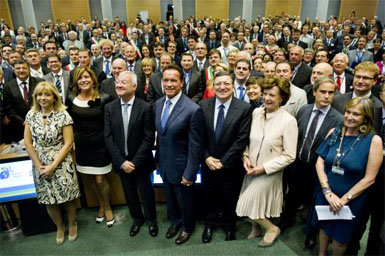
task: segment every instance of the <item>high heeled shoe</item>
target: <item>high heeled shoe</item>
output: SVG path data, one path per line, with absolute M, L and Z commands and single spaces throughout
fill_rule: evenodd
M 77 233 L 77 224 L 74 225 L 76 225 L 75 228 L 76 231 L 74 235 L 72 235 L 68 234 L 68 241 L 70 242 L 74 242 L 77 238 L 78 234 Z
M 57 231 L 56 240 L 56 244 L 58 245 L 62 245 L 64 243 L 65 237 L 65 232 L 63 229 L 63 236 L 62 237 L 58 237 L 58 233 Z
M 105 218 L 105 216 L 101 217 L 97 216 L 96 219 L 96 223 L 99 224 L 103 222 Z
M 259 247 L 268 247 L 272 245 L 274 245 L 273 244 L 280 234 L 280 230 L 277 226 L 275 231 L 266 231 L 266 233 L 262 240 L 258 243 Z M 271 234 L 268 233 L 272 233 L 273 237 L 267 237 Z
M 108 221 L 106 220 L 107 227 L 109 228 L 113 227 L 114 223 L 115 223 L 115 219 L 113 218 L 112 220 Z

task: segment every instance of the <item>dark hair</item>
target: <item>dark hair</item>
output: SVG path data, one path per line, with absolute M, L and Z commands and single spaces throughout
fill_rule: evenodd
M 48 54 L 46 57 L 47 60 L 49 60 L 49 58 L 54 57 L 58 58 L 59 61 L 61 61 L 61 60 L 60 56 L 56 53 L 50 53 L 52 54 Z
M 209 57 L 212 55 L 217 54 L 221 57 L 219 58 L 222 58 L 220 51 L 216 49 L 211 49 L 208 54 L 208 58 Z
M 80 93 L 79 85 L 78 87 L 78 82 L 84 72 L 88 72 L 93 82 L 93 93 L 92 95 L 93 99 L 98 98 L 99 94 L 98 89 L 98 81 L 96 76 L 94 72 L 91 68 L 85 67 L 77 67 L 74 72 L 73 79 L 73 92 L 76 96 L 77 95 Z
M 281 96 L 283 100 L 281 103 L 281 106 L 285 105 L 289 99 L 290 97 L 290 83 L 286 79 L 278 77 L 274 76 L 276 77 L 268 78 L 266 78 L 264 79 L 261 87 L 263 93 L 265 89 L 270 89 L 276 86 L 280 89 L 279 90 Z
M 181 58 L 182 60 L 183 56 L 188 56 L 192 58 L 193 61 L 194 59 L 194 58 L 192 54 L 188 52 L 183 53 L 181 54 Z
M 214 77 L 214 82 L 217 77 L 228 76 L 231 78 L 233 84 L 234 82 L 234 78 L 232 73 L 228 71 L 221 70 L 217 72 Z
M 179 72 L 179 76 L 181 81 L 185 81 L 183 79 L 183 72 L 181 68 L 177 65 L 173 63 L 166 65 L 163 69 L 162 71 L 163 75 L 165 71 L 168 70 L 177 70 Z
M 153 46 L 153 49 L 157 47 L 162 47 L 164 50 L 165 46 L 162 42 L 155 42 Z
M 246 63 L 248 67 L 249 72 L 251 69 L 251 65 L 249 60 L 245 59 L 240 59 L 236 61 L 235 66 L 235 68 L 238 64 L 239 63 Z
M 51 40 L 50 40 L 48 41 L 44 44 L 44 49 L 46 52 L 46 48 L 47 44 L 55 44 L 56 50 L 58 47 L 55 41 Z
M 23 64 L 27 65 L 29 68 L 29 63 L 22 59 L 19 59 L 14 62 L 14 66 L 18 65 Z

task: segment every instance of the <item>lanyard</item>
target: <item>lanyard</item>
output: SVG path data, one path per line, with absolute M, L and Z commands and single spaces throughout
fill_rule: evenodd
M 362 135 L 363 134 L 360 134 L 347 151 L 341 153 L 341 149 L 345 134 L 346 130 L 345 126 L 342 130 L 341 135 L 340 142 L 339 146 L 336 151 L 337 151 L 337 153 L 335 157 L 333 162 L 333 166 L 341 167 L 340 166 L 340 164 L 343 158 L 351 151 L 352 151 L 356 143 L 361 139 Z

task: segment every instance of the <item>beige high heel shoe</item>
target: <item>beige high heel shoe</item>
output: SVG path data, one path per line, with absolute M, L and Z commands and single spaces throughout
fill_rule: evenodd
M 68 241 L 70 242 L 74 242 L 77 238 L 77 224 L 75 224 L 75 229 L 76 231 L 74 235 L 72 235 L 68 234 Z

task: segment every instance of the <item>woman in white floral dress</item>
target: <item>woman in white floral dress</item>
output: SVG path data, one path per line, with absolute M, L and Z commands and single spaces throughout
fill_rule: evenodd
M 72 149 L 73 141 L 72 119 L 66 111 L 58 92 L 54 85 L 48 82 L 40 82 L 36 87 L 33 94 L 33 105 L 26 117 L 24 138 L 27 151 L 34 164 L 34 176 L 38 202 L 46 205 L 47 210 L 51 218 L 57 227 L 57 231 L 56 240 L 57 244 L 63 244 L 65 233 L 60 208 L 62 203 L 68 214 L 69 233 L 68 238 L 71 243 L 77 238 L 76 209 L 75 199 L 80 196 L 80 192 L 77 178 L 73 162 L 70 153 Z

